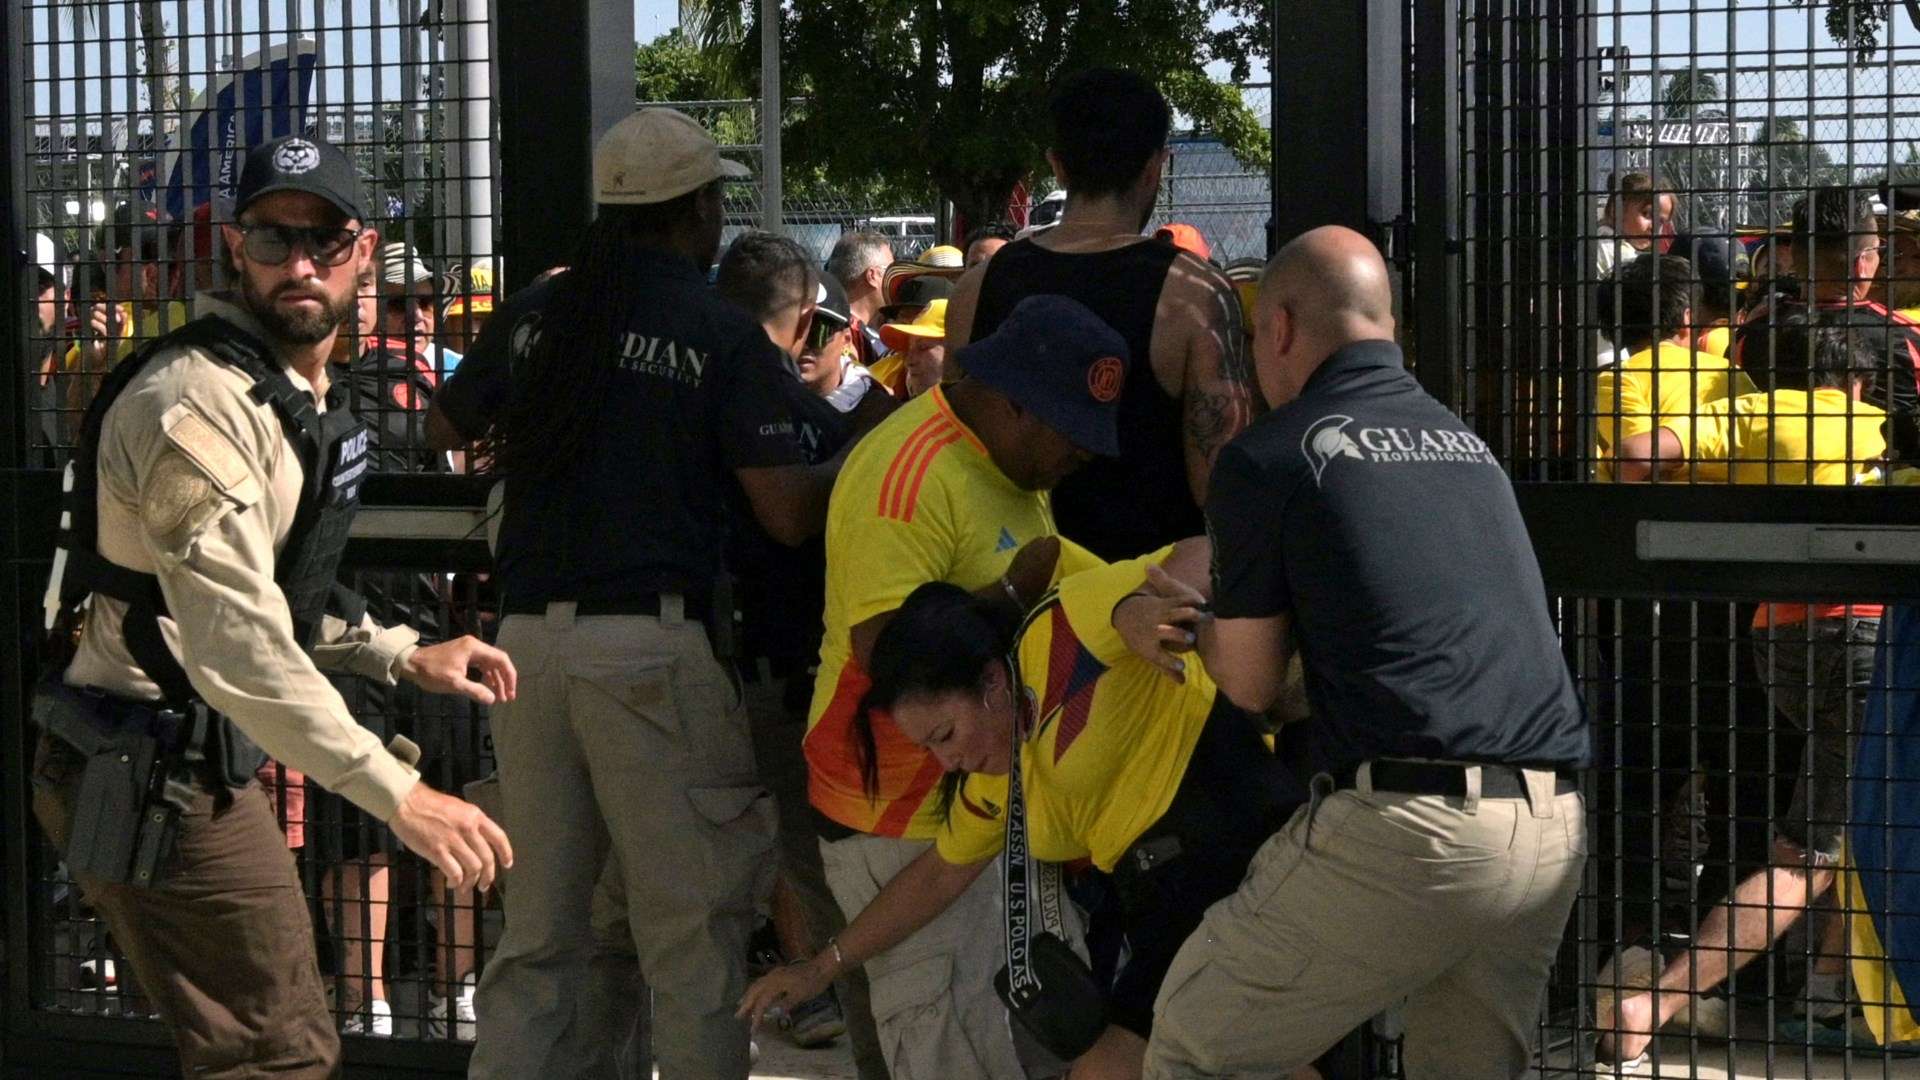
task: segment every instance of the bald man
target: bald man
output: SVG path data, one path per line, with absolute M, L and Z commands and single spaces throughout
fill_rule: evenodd
M 1156 1005 L 1146 1077 L 1278 1075 L 1313 1060 L 1359 1023 L 1406 998 L 1408 1076 L 1435 1078 L 1519 1077 L 1527 1071 L 1543 988 L 1579 883 L 1585 847 L 1583 809 L 1573 776 L 1590 756 L 1582 711 L 1560 651 L 1537 564 L 1506 476 L 1486 444 L 1407 373 L 1395 343 L 1388 273 L 1371 243 L 1351 230 L 1323 227 L 1288 244 L 1266 269 L 1256 307 L 1254 356 L 1261 390 L 1276 407 L 1220 452 L 1205 510 L 1215 558 L 1211 617 L 1197 624 L 1197 650 L 1220 689 L 1242 708 L 1264 712 L 1277 698 L 1292 651 L 1303 657 L 1312 717 L 1286 730 L 1287 750 L 1313 783 L 1314 800 L 1263 846 L 1239 891 L 1214 906 L 1175 960 Z M 1168 607 L 1203 599 L 1161 575 L 1149 586 Z

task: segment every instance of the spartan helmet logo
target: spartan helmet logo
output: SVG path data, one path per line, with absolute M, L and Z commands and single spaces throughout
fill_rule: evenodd
M 1337 457 L 1348 457 L 1358 460 L 1365 460 L 1358 443 L 1344 433 L 1344 428 L 1353 422 L 1353 417 L 1335 414 L 1324 417 L 1311 424 L 1302 438 L 1302 450 L 1309 463 L 1317 486 L 1328 465 Z
M 295 138 L 286 141 L 274 152 L 272 163 L 277 171 L 284 174 L 295 175 L 303 174 L 312 170 L 318 166 L 320 158 L 318 147 L 313 143 L 303 139 Z

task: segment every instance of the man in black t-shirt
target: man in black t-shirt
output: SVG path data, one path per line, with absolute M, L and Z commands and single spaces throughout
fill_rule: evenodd
M 734 577 L 740 634 L 739 654 L 760 776 L 774 795 L 779 815 L 779 877 L 770 905 L 783 960 L 806 961 L 844 929 L 846 921 L 828 887 L 807 793 L 808 772 L 802 744 L 823 628 L 826 558 L 822 536 L 794 546 L 778 543 L 749 523 L 730 539 L 728 561 Z M 738 236 L 720 262 L 714 290 L 755 318 L 778 350 L 780 383 L 792 409 L 796 435 L 810 464 L 841 457 L 860 432 L 892 410 L 892 398 L 869 381 L 861 403 L 845 414 L 803 379 L 795 360 L 834 341 L 844 346 L 852 322 L 837 281 L 830 292 L 813 271 L 811 256 L 792 240 L 761 231 Z M 871 1010 L 866 973 L 857 970 L 837 981 L 833 991 L 788 1008 L 786 1031 L 801 1048 L 824 1044 L 844 1031 L 848 1034 L 862 1080 L 887 1080 L 887 1069 Z M 838 354 L 814 361 L 840 363 Z
M 457 414 L 464 380 L 474 380 L 469 401 L 504 396 L 494 422 L 494 465 L 506 478 L 495 575 L 503 597 L 500 641 L 527 673 L 518 699 L 495 709 L 492 725 L 509 828 L 522 828 L 505 936 L 486 967 L 475 1006 L 484 1021 L 469 1073 L 478 1080 L 610 1072 L 617 1041 L 582 1018 L 606 1005 L 588 996 L 591 894 L 608 840 L 621 873 L 632 935 L 653 999 L 652 1045 L 662 1075 L 744 1079 L 749 1067 L 749 1031 L 732 1013 L 744 989 L 747 941 L 774 850 L 774 810 L 755 768 L 751 733 L 724 656 L 715 656 L 715 591 L 731 521 L 729 494 L 737 485 L 753 518 L 775 541 L 797 544 L 822 528 L 833 468 L 807 465 L 779 379 L 779 353 L 748 315 L 712 294 L 704 275 L 719 247 L 725 180 L 746 175 L 690 117 L 666 108 L 643 108 L 612 127 L 596 147 L 592 171 L 599 211 L 571 268 L 496 314 L 489 331 L 506 319 L 505 357 L 469 356 L 445 389 Z
M 1198 624 L 1198 652 L 1223 694 L 1256 713 L 1275 702 L 1294 643 L 1304 660 L 1312 717 L 1288 731 L 1316 795 L 1259 853 L 1240 892 L 1213 907 L 1166 977 L 1148 1054 L 1147 1077 L 1284 1072 L 1310 1062 L 1363 1019 L 1406 999 L 1408 1075 L 1483 1080 L 1528 1072 L 1540 997 L 1583 871 L 1584 813 L 1572 771 L 1588 764 L 1588 732 L 1552 623 L 1539 570 L 1507 477 L 1483 441 L 1408 374 L 1395 344 L 1388 271 L 1370 241 L 1347 229 L 1320 228 L 1287 245 L 1266 270 L 1257 304 L 1255 347 L 1260 388 L 1277 407 L 1220 452 L 1206 509 L 1215 562 L 1211 618 Z M 1153 587 L 1173 599 L 1122 602 L 1115 622 L 1198 597 L 1161 574 Z
M 1055 293 L 1078 301 L 1122 335 L 1134 359 L 1120 397 L 1120 454 L 1089 463 L 1062 482 L 1050 497 L 1058 531 L 1106 560 L 1133 558 L 1200 531 L 1212 465 L 1219 450 L 1265 408 L 1252 384 L 1238 295 L 1222 273 L 1206 261 L 1141 234 L 1156 205 L 1170 159 L 1167 140 L 1172 114 L 1164 95 L 1136 72 L 1095 67 L 1060 80 L 1048 102 L 1052 128 L 1048 157 L 1061 187 L 1069 191 L 1062 219 L 1045 232 L 1007 244 L 962 276 L 950 303 L 945 326 L 948 356 L 989 335 L 1029 296 Z

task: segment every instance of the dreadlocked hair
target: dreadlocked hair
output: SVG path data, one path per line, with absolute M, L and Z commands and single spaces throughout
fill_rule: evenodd
M 634 257 L 645 248 L 656 248 L 695 212 L 695 202 L 703 189 L 654 205 L 601 205 L 566 273 L 555 280 L 553 296 L 541 314 L 540 328 L 523 357 L 514 358 L 514 390 L 489 443 L 494 471 L 523 476 L 547 476 L 584 457 L 590 440 L 599 429 L 596 415 L 618 368 L 622 341 L 632 311 Z

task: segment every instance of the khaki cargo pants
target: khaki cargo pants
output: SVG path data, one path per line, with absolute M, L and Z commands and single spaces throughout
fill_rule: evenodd
M 1150 1080 L 1201 1077 L 1278 1078 L 1315 1059 L 1356 1026 L 1405 998 L 1407 1075 L 1425 1080 L 1494 1080 L 1527 1074 L 1544 988 L 1579 886 L 1586 850 L 1584 809 L 1578 793 L 1555 796 L 1552 773 L 1527 770 L 1529 798 L 1455 798 L 1374 792 L 1364 765 L 1356 789 L 1331 793 L 1300 810 L 1257 854 L 1239 891 L 1214 905 L 1180 952 L 1162 985 L 1144 1075 Z
M 131 966 L 140 988 L 172 1029 L 184 1075 L 212 1080 L 318 1080 L 339 1075 L 341 1048 L 318 969 L 310 915 L 293 860 L 263 788 L 253 783 L 226 796 L 199 790 L 179 820 L 175 853 L 163 884 L 144 888 L 77 878 L 84 899 L 101 915 Z M 84 758 L 63 744 L 42 735 L 36 757 L 33 809 L 56 848 L 66 850 Z
M 892 1080 L 1016 1080 L 1029 1074 L 1015 1050 L 1006 1012 L 991 983 L 1005 957 L 999 864 L 996 860 L 945 912 L 904 942 L 869 959 L 865 964 L 870 986 L 870 1000 L 881 1046 Z M 930 847 L 930 842 L 858 835 L 820 844 L 827 883 L 849 921 L 858 915 L 890 880 Z
M 652 1047 L 663 1080 L 739 1080 L 748 1074 L 748 1027 L 732 1015 L 745 986 L 746 945 L 759 895 L 773 866 L 773 802 L 756 778 L 748 721 L 731 677 L 713 657 L 704 629 L 668 597 L 659 616 L 576 616 L 574 604 L 552 603 L 544 614 L 505 618 L 498 640 L 519 671 L 519 698 L 495 708 L 491 719 L 506 819 L 516 858 L 504 934 L 482 977 L 475 1008 L 482 1018 L 469 1075 L 477 1080 L 572 1077 L 619 1049 L 604 1043 L 606 1003 L 587 1000 L 594 943 L 592 908 L 597 877 L 610 844 L 620 871 L 642 976 L 653 994 Z

